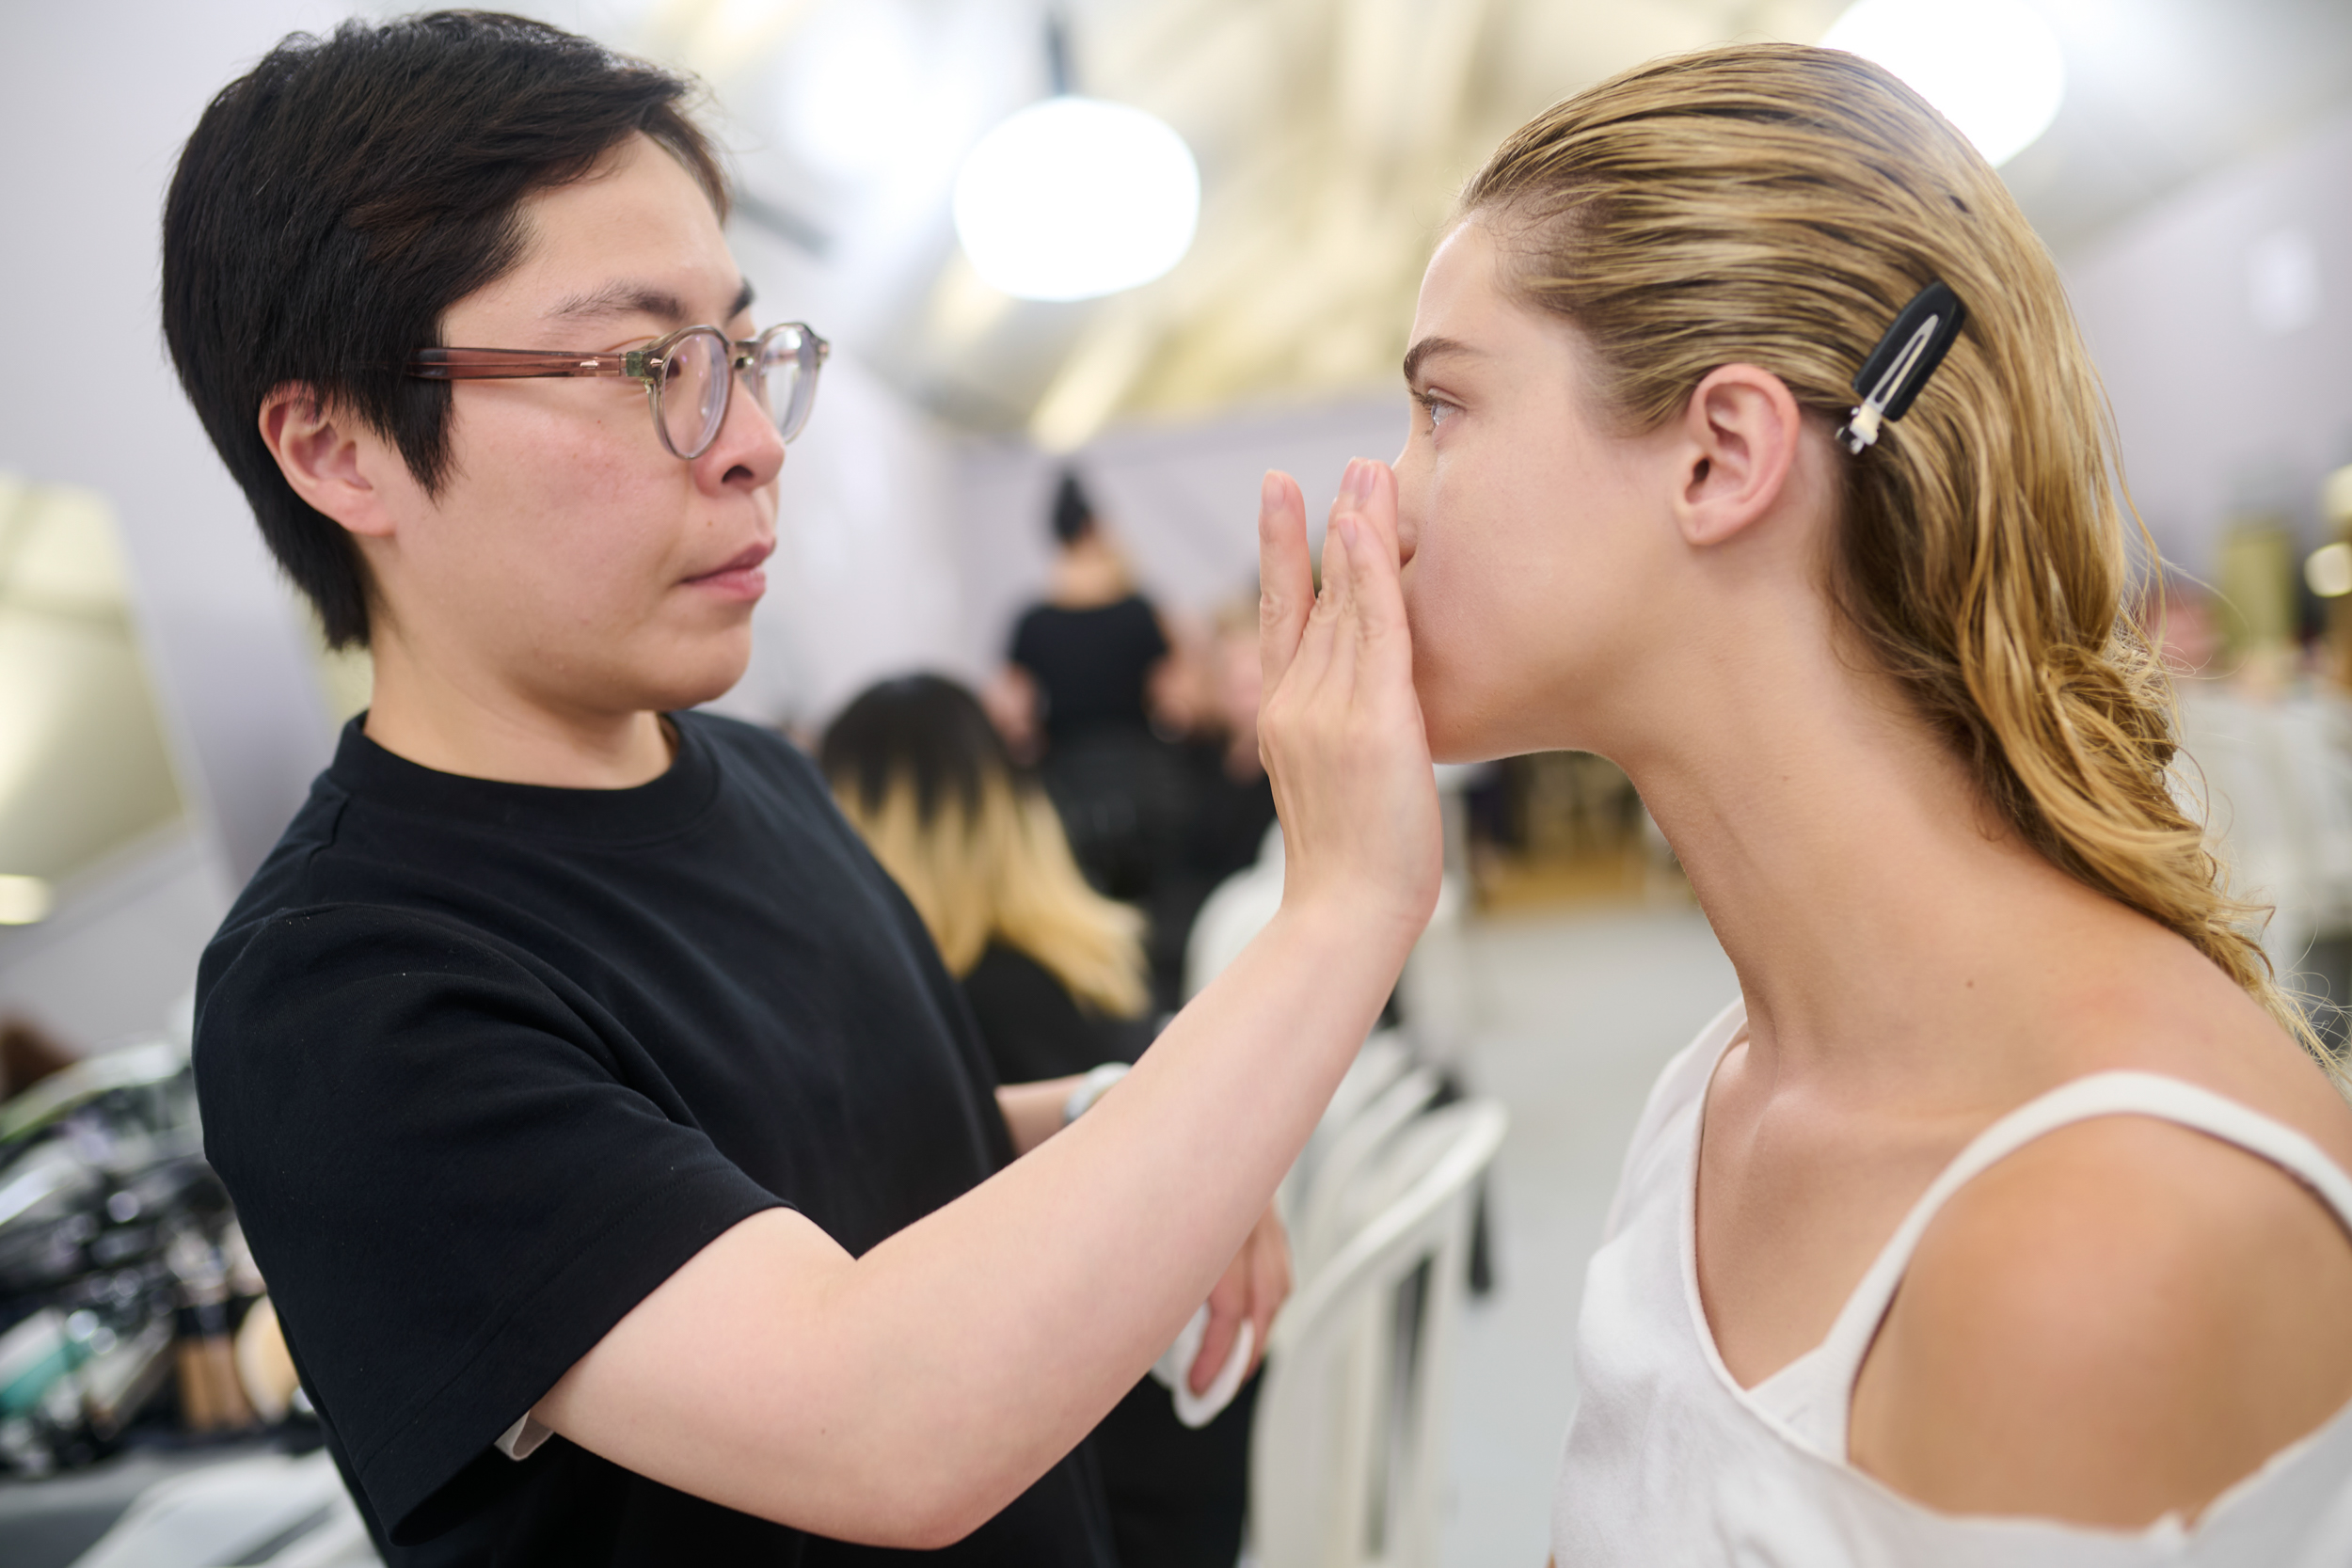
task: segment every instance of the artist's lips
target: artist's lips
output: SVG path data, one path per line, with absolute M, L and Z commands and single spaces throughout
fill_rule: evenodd
M 684 579 L 688 584 L 729 598 L 756 599 L 764 593 L 766 581 L 762 564 L 773 551 L 773 542 L 768 542 L 750 546 L 723 564 L 708 572 Z

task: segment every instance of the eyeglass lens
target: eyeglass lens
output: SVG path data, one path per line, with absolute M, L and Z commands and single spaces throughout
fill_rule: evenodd
M 663 438 L 673 453 L 690 460 L 700 455 L 716 439 L 725 414 L 734 345 L 716 330 L 688 332 L 664 356 L 659 400 Z M 806 333 L 787 327 L 763 334 L 746 370 L 747 388 L 788 441 L 805 422 L 815 393 L 815 377 L 804 369 Z
M 809 346 L 808 334 L 796 327 L 784 327 L 762 337 L 751 375 L 754 388 L 786 440 L 790 440 L 805 423 L 815 393 L 815 376 L 805 361 Z
M 731 348 L 718 333 L 698 331 L 686 334 L 663 357 L 659 406 L 665 441 L 675 454 L 688 458 L 701 454 L 716 437 L 725 411 Z

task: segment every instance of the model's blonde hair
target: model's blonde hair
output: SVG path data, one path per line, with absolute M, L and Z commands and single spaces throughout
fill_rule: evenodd
M 1875 446 L 1849 459 L 1828 585 L 1866 657 L 1891 673 L 1957 752 L 1999 814 L 2054 864 L 2187 939 L 2325 1060 L 2303 1014 L 2279 988 L 2252 932 L 2263 911 L 2225 895 L 2220 863 L 2169 786 L 2176 742 L 2170 682 L 2125 605 L 2133 573 L 2110 412 L 2049 255 L 1993 170 L 1955 129 L 1894 75 L 1852 55 L 1791 45 L 1712 49 L 1640 67 L 1553 107 L 1510 136 L 1465 189 L 1461 211 L 1493 223 L 1516 290 L 1573 324 L 1589 351 L 1602 404 L 1629 429 L 1651 430 L 1682 414 L 1696 385 L 1718 366 L 1750 362 L 1780 376 L 1803 409 L 1833 428 L 1857 401 L 1851 380 L 1899 310 L 1931 279 L 1947 282 L 1968 309 L 1963 332 L 1902 420 L 1885 423 Z
M 1020 950 L 1055 974 L 1079 1002 L 1116 1017 L 1138 1016 L 1147 1005 L 1141 914 L 1097 893 L 1083 878 L 1053 806 L 1035 786 L 1018 776 L 978 704 L 966 689 L 939 676 L 915 676 L 885 683 L 853 702 L 826 735 L 821 758 L 839 806 L 918 912 L 951 974 L 968 974 L 993 940 Z

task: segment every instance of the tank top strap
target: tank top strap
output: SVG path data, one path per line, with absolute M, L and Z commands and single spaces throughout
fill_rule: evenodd
M 2304 1134 L 2218 1094 L 2178 1079 L 2139 1071 L 2114 1070 L 2074 1079 L 2009 1113 L 1973 1139 L 1919 1197 L 1864 1275 L 1819 1348 L 1804 1359 L 1821 1358 L 1809 1371 L 1824 1392 L 1834 1391 L 1835 1458 L 1846 1459 L 1846 1414 L 1862 1363 L 1926 1229 L 1955 1192 L 1998 1161 L 2048 1132 L 2082 1121 L 2113 1115 L 2138 1115 L 2188 1127 L 2266 1160 L 2296 1179 L 2326 1202 L 2347 1230 L 2352 1230 L 2352 1178 Z

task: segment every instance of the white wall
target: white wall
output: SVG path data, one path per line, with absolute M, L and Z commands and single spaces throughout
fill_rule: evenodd
M 12 62 L 10 92 L 0 96 L 0 185 L 15 233 L 0 253 L 0 297 L 12 302 L 11 340 L 40 363 L 40 377 L 9 377 L 0 426 L 0 465 L 38 481 L 87 484 L 111 498 L 130 548 L 132 587 L 205 834 L 230 876 L 241 878 L 267 849 L 326 753 L 330 738 L 297 619 L 245 506 L 177 387 L 161 342 L 157 310 L 160 202 L 179 148 L 209 97 L 288 30 L 331 25 L 343 8 L 297 0 L 252 0 L 231 8 L 142 0 L 104 5 L 14 6 L 0 9 L 0 56 Z
M 2217 538 L 2233 512 L 2283 511 L 2310 542 L 2316 537 L 2316 488 L 2326 471 L 2352 461 L 2352 114 L 2343 114 L 2281 150 L 2203 180 L 2072 261 L 2065 269 L 2070 293 L 2114 404 L 2132 493 L 2165 554 L 2195 574 L 2212 574 Z
M 331 24 L 342 8 L 293 0 L 251 0 L 233 8 L 125 0 L 113 4 L 0 7 L 0 58 L 10 62 L 10 90 L 0 98 L 0 205 L 11 214 L 9 241 L 0 247 L 0 298 L 8 301 L 8 335 L 27 372 L 0 382 L 0 467 L 35 482 L 87 485 L 110 499 L 128 547 L 130 590 L 192 819 L 61 890 L 61 905 L 45 926 L 0 932 L 0 1007 L 28 1012 L 78 1047 L 158 1028 L 165 1005 L 193 985 L 195 960 L 235 886 L 268 848 L 327 753 L 330 737 L 301 626 L 245 507 L 181 393 L 161 344 L 157 309 L 160 202 L 179 148 L 209 97 L 286 31 Z

